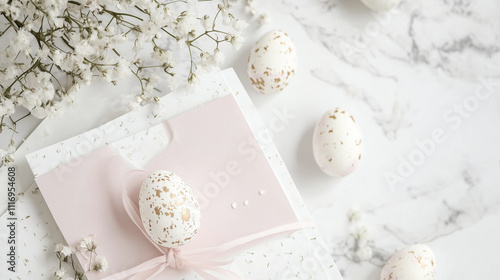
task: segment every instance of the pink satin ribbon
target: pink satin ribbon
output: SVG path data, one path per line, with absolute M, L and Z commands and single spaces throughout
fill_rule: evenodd
M 134 223 L 141 231 L 144 235 L 158 250 L 162 255 L 147 261 L 132 268 L 106 277 L 100 280 L 120 280 L 124 279 L 133 280 L 147 280 L 152 278 L 168 268 L 176 269 L 189 268 L 204 278 L 208 280 L 227 279 L 245 279 L 230 270 L 220 267 L 229 264 L 233 261 L 232 260 L 222 261 L 214 261 L 213 258 L 222 253 L 260 239 L 287 232 L 292 232 L 301 229 L 315 227 L 314 223 L 310 221 L 289 224 L 239 238 L 235 240 L 215 247 L 185 250 L 175 249 L 168 249 L 166 253 L 159 245 L 152 241 L 144 230 L 142 224 L 137 206 L 133 203 L 127 192 L 126 188 L 123 188 L 122 197 L 124 207 L 128 215 Z M 211 273 L 215 273 L 219 276 L 217 277 Z
M 170 249 L 161 247 L 150 238 L 143 228 L 138 208 L 128 194 L 124 176 L 122 179 L 122 201 L 126 212 L 130 218 L 143 234 L 148 241 L 161 253 L 161 255 L 124 271 L 115 273 L 100 280 L 147 280 L 152 278 L 168 268 L 175 269 L 189 268 L 207 280 L 215 280 L 222 279 L 235 280 L 246 279 L 231 271 L 221 267 L 232 263 L 233 260 L 219 261 L 214 261 L 214 258 L 220 257 L 230 250 L 233 250 L 263 238 L 307 228 L 311 228 L 316 225 L 311 221 L 298 222 L 276 227 L 257 233 L 241 237 L 229 242 L 213 247 L 182 250 L 180 248 Z M 145 176 L 146 171 L 142 169 L 134 169 L 129 171 L 129 174 L 138 172 Z M 214 272 L 218 276 L 213 276 Z

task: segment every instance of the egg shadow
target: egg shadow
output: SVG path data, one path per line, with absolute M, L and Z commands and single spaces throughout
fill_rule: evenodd
M 240 79 L 242 83 L 247 90 L 251 88 L 253 89 L 253 88 L 248 80 L 247 76 L 246 71 L 248 60 L 248 56 L 253 45 L 249 45 L 245 44 L 238 52 L 238 53 L 237 57 L 233 58 L 235 59 L 230 65 L 235 71 Z
M 242 48 L 239 53 L 238 56 L 231 66 L 233 68 L 247 92 L 250 97 L 254 96 L 258 93 L 255 89 L 251 84 L 249 80 L 248 75 L 246 71 L 248 62 L 248 55 L 252 46 L 246 46 L 246 48 Z M 254 101 L 253 99 L 252 97 L 252 101 Z
M 323 194 L 331 190 L 333 186 L 337 185 L 341 181 L 340 178 L 335 177 L 331 177 L 321 171 L 314 158 L 312 141 L 313 139 L 314 125 L 313 123 L 302 137 L 297 148 L 297 161 L 298 163 L 295 169 L 295 174 L 294 178 L 299 189 L 300 190 L 306 190 L 313 195 Z

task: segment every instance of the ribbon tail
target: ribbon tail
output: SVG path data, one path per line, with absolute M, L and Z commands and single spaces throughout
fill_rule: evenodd
M 303 221 L 284 225 L 273 228 L 260 232 L 248 235 L 215 247 L 205 248 L 201 249 L 197 249 L 183 250 L 181 253 L 187 257 L 192 258 L 196 256 L 200 256 L 215 255 L 239 248 L 244 245 L 248 245 L 252 243 L 260 240 L 264 238 L 268 238 L 274 236 L 285 233 L 289 233 L 301 229 L 311 228 L 315 227 L 315 223 L 311 221 Z
M 236 273 L 228 269 L 221 267 L 222 266 L 230 264 L 233 262 L 233 259 L 222 261 L 201 260 L 197 260 L 189 259 L 185 264 L 186 266 L 191 268 L 205 280 L 218 280 L 222 279 L 227 280 L 237 280 L 246 279 L 241 277 Z M 216 276 L 209 272 L 217 273 L 217 276 Z
M 164 253 L 163 249 L 159 247 L 156 243 L 152 241 L 144 230 L 142 226 L 142 222 L 137 207 L 133 203 L 131 199 L 128 195 L 126 188 L 123 188 L 122 195 L 123 204 L 126 211 L 130 218 L 146 237 L 150 242 L 153 246 L 154 245 L 159 252 Z
M 222 267 L 202 266 L 197 266 L 197 267 L 193 269 L 196 273 L 200 275 L 203 279 L 208 280 L 218 280 L 222 279 L 227 280 L 241 280 L 246 279 L 227 269 L 221 268 Z M 217 277 L 212 274 L 207 271 L 209 271 L 217 273 Z
M 159 269 L 154 270 L 150 270 L 142 272 L 135 274 L 127 280 L 147 280 L 151 279 L 161 272 L 165 269 L 165 264 L 162 264 L 162 265 L 157 268 Z
M 309 221 L 291 223 L 248 235 L 215 247 L 186 250 L 177 250 L 171 249 L 167 252 L 157 244 L 151 240 L 143 227 L 138 208 L 129 196 L 125 187 L 123 187 L 122 194 L 122 202 L 127 214 L 133 222 L 156 249 L 164 255 L 152 259 L 125 271 L 119 272 L 101 279 L 102 280 L 148 280 L 154 278 L 168 267 L 177 268 L 187 267 L 195 272 L 206 280 L 238 280 L 245 279 L 232 271 L 222 267 L 223 266 L 231 263 L 233 261 L 214 261 L 213 259 L 223 254 L 227 254 L 244 246 L 248 246 L 255 242 L 281 234 L 288 233 L 300 229 L 315 227 L 314 223 Z
M 114 274 L 101 279 L 99 280 L 118 280 L 125 279 L 129 277 L 130 280 L 135 280 L 139 279 L 144 280 L 150 279 L 165 269 L 166 265 L 164 259 L 165 261 L 165 256 L 160 256 L 153 259 L 147 261 L 130 269 L 120 272 Z

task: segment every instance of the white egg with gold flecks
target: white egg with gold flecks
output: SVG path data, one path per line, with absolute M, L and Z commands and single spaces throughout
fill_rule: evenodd
M 361 0 L 367 7 L 374 11 L 386 11 L 391 9 L 397 7 L 401 0 Z
M 393 255 L 387 262 L 383 268 L 381 273 L 380 280 L 432 280 L 435 278 L 436 268 L 436 261 L 433 251 L 426 245 L 417 244 L 404 248 Z
M 343 109 L 339 108 L 328 111 L 322 117 L 315 127 L 313 138 L 313 151 L 315 160 L 317 164 L 324 173 L 331 176 L 342 177 L 348 175 L 356 169 L 362 156 L 363 148 L 361 131 L 359 125 L 350 113 Z
M 141 187 L 139 195 L 139 205 L 140 215 L 144 228 L 146 232 L 152 240 L 163 247 L 174 248 L 181 246 L 191 241 L 198 232 L 200 225 L 201 214 L 199 205 L 197 199 L 192 190 L 180 177 L 171 172 L 160 170 L 152 173 L 145 179 Z
M 297 54 L 295 46 L 290 37 L 284 32 L 280 30 L 275 30 L 263 35 L 255 44 L 252 48 L 248 59 L 247 72 L 251 83 L 261 94 L 270 94 L 279 92 L 286 88 L 296 73 L 297 69 Z

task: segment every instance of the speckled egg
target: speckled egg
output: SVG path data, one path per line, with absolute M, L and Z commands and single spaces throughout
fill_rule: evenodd
M 367 7 L 374 11 L 386 11 L 391 9 L 395 7 L 399 4 L 401 0 L 361 0 Z
M 139 195 L 139 204 L 140 216 L 145 230 L 151 239 L 159 245 L 170 248 L 175 248 L 183 245 L 192 240 L 199 230 L 201 214 L 199 205 L 196 197 L 190 187 L 178 176 L 171 172 L 160 170 L 152 173 L 145 179 L 141 187 Z
M 280 30 L 275 30 L 266 34 L 259 39 L 252 48 L 248 60 L 247 71 L 251 83 L 257 90 L 263 94 L 270 94 L 279 92 L 286 88 L 295 75 L 297 68 L 297 54 L 295 46 L 290 37 L 284 32 Z
M 425 245 L 413 245 L 399 251 L 390 258 L 383 268 L 381 273 L 380 280 L 430 280 L 434 279 L 436 270 L 436 259 L 431 249 Z
M 362 156 L 363 149 L 361 131 L 359 126 L 355 119 L 350 113 L 343 109 L 339 108 L 326 112 L 315 127 L 313 138 L 313 151 L 316 162 L 322 171 L 328 175 L 340 177 L 348 175 L 355 170 Z

